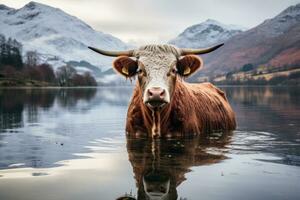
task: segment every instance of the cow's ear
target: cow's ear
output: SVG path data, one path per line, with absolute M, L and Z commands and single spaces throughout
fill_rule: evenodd
M 178 74 L 184 77 L 187 77 L 194 73 L 196 71 L 203 67 L 203 62 L 201 58 L 195 55 L 187 55 L 178 60 L 177 65 L 177 70 Z
M 114 69 L 122 75 L 126 77 L 127 78 L 131 77 L 135 75 L 137 75 L 136 74 L 138 67 L 137 62 L 129 57 L 125 56 L 121 56 L 114 60 L 113 65 Z

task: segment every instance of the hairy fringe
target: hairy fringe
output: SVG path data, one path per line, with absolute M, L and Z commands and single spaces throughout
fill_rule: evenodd
M 142 46 L 137 50 L 140 51 L 149 51 L 154 53 L 152 54 L 167 53 L 171 53 L 177 56 L 178 58 L 181 54 L 180 50 L 176 47 L 172 45 L 169 45 L 165 44 L 163 45 L 148 45 Z

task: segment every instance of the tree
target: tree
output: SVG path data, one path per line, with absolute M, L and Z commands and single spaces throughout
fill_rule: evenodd
M 5 44 L 6 40 L 4 35 L 0 35 L 0 67 L 2 65 L 5 51 Z
M 42 80 L 42 75 L 40 71 L 35 67 L 34 67 L 29 66 L 24 69 L 25 78 L 27 78 L 31 80 L 43 81 Z
M 28 51 L 26 54 L 26 66 L 29 67 L 34 67 L 38 65 L 38 61 L 39 61 L 38 55 L 36 51 Z
M 232 77 L 233 73 L 234 72 L 229 72 L 226 74 L 226 78 L 227 80 L 232 79 L 233 75 Z
M 44 64 L 41 64 L 36 67 L 39 72 L 41 76 L 41 79 L 46 82 L 50 82 L 50 83 L 55 81 L 55 76 L 53 68 L 48 64 L 42 63 Z
M 75 74 L 72 78 L 72 85 L 75 86 L 87 86 L 87 83 L 84 76 L 79 74 Z
M 15 40 L 11 40 L 9 45 L 10 49 L 10 55 L 12 60 L 11 63 L 17 70 L 21 70 L 23 68 L 23 64 L 21 52 L 22 52 L 22 47 L 21 43 L 20 43 L 14 39 Z
M 73 76 L 77 73 L 76 69 L 69 65 L 64 65 L 66 66 L 59 67 L 56 72 L 56 75 L 58 83 L 61 86 L 71 86 L 71 80 Z
M 10 38 L 7 41 L 3 35 L 1 35 L 0 38 L 0 66 L 4 66 L 8 65 L 13 67 L 18 70 L 20 70 L 23 68 L 22 53 L 22 44 L 15 40 Z
M 90 72 L 85 72 L 83 76 L 85 80 L 86 84 L 86 86 L 97 86 L 97 83 L 95 79 L 91 74 Z
M 15 78 L 17 74 L 16 69 L 14 67 L 7 65 L 3 67 L 1 71 L 1 73 L 4 77 L 9 78 Z
M 75 74 L 72 78 L 72 85 L 75 86 L 97 86 L 97 84 L 95 78 L 89 73 L 91 72 L 85 72 L 83 75 L 79 74 Z
M 245 72 L 253 70 L 254 68 L 253 64 L 249 63 L 247 64 L 245 64 L 241 69 L 241 71 Z

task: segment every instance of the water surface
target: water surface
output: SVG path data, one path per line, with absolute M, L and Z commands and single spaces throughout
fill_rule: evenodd
M 291 87 L 224 87 L 228 98 L 237 115 L 238 127 L 236 131 L 225 133 L 218 133 L 205 137 L 189 139 L 156 140 L 125 138 L 125 130 L 126 112 L 132 91 L 130 87 L 118 88 L 41 89 L 0 89 L 0 200 L 48 200 L 69 199 L 75 200 L 114 199 L 129 194 L 139 199 L 202 199 L 213 200 L 282 199 L 295 200 L 300 198 L 300 89 Z

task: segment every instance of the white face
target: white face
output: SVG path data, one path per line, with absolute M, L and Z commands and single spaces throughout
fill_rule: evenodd
M 139 52 L 138 67 L 138 78 L 143 94 L 143 100 L 146 105 L 150 107 L 161 107 L 170 102 L 170 101 L 175 84 L 176 76 L 176 63 L 177 59 L 175 55 L 171 53 L 167 52 L 167 53 L 163 52 L 159 54 L 147 51 Z
M 187 77 L 193 73 L 202 66 L 202 60 L 198 57 L 194 55 L 187 55 L 181 56 L 181 51 L 175 47 L 170 45 L 148 45 L 135 50 L 133 54 L 134 59 L 127 56 L 120 56 L 113 62 L 114 69 L 119 73 L 127 78 L 129 78 L 137 76 L 139 82 L 138 87 L 140 87 L 144 104 L 155 111 L 159 110 L 171 101 L 175 87 L 177 76 L 183 77 Z

